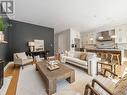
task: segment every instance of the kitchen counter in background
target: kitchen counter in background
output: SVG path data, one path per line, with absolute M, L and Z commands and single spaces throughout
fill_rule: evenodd
M 86 49 L 86 51 L 91 51 L 89 52 L 94 51 L 100 51 L 107 52 L 107 51 L 116 53 L 117 52 L 121 52 L 123 50 L 117 49 L 98 49 L 94 48 L 96 49 Z
M 125 49 L 124 52 L 124 61 L 127 61 L 127 49 Z
M 97 53 L 97 52 L 101 53 L 102 51 L 102 53 L 115 54 L 120 54 L 120 63 L 123 64 L 124 59 L 123 61 L 124 57 L 124 50 L 116 49 L 98 49 L 94 48 L 96 49 L 86 49 L 87 52 L 93 52 Z

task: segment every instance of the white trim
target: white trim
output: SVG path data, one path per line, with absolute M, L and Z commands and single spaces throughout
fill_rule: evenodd
M 9 63 L 4 67 L 4 72 L 6 70 L 9 65 L 14 63 L 12 60 L 11 62 L 7 62 Z
M 6 95 L 7 90 L 9 86 L 12 79 L 12 76 L 9 76 L 4 78 L 4 82 L 2 88 L 0 90 L 0 95 Z

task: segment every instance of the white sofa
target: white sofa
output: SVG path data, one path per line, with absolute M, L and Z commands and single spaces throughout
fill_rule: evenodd
M 97 70 L 96 71 L 97 67 L 97 63 L 98 59 L 96 53 L 93 53 L 87 52 L 86 55 L 87 53 L 86 60 L 82 60 L 80 59 L 81 53 L 82 53 L 84 52 L 73 51 L 69 51 L 67 55 L 62 57 L 65 57 L 63 58 L 66 63 L 69 63 L 80 67 L 86 69 L 88 69 L 88 73 L 91 74 L 92 72 L 91 71 L 93 68 L 91 67 L 94 67 L 94 72 L 93 70 L 94 74 L 98 73 L 96 72 Z M 93 65 L 95 66 L 92 66 Z

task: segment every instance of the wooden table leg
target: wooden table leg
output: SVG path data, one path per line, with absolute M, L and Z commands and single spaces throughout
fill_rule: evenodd
M 76 72 L 72 71 L 70 76 L 71 77 L 67 78 L 67 80 L 69 83 L 73 83 L 75 80 L 75 73 Z
M 101 66 L 101 73 L 103 71 L 102 68 L 102 63 Z
M 113 65 L 111 65 L 111 72 L 113 72 Z
M 36 71 L 38 71 L 37 64 L 36 65 Z
M 49 80 L 48 82 L 48 86 L 46 90 L 47 90 L 48 95 L 52 95 L 52 94 L 56 93 L 56 80 Z

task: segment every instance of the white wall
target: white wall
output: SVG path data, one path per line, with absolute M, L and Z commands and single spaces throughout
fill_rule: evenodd
M 57 52 L 58 50 L 58 33 L 54 34 L 54 52 Z
M 70 49 L 70 29 L 66 29 L 68 30 L 65 30 L 59 33 L 55 34 L 55 39 L 54 37 L 55 41 L 55 50 L 57 53 L 60 48 L 60 51 L 65 51 L 65 50 L 69 51 Z
M 79 32 L 74 29 L 70 28 L 70 29 L 65 30 L 59 33 L 55 34 L 55 39 L 54 37 L 55 41 L 54 44 L 55 42 L 55 51 L 58 51 L 59 48 L 61 52 L 63 49 L 63 51 L 68 50 L 66 51 L 73 50 L 72 45 L 73 43 L 74 45 L 74 40 L 75 38 L 79 38 L 80 40 L 80 32 Z

